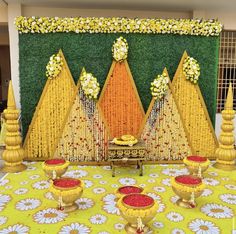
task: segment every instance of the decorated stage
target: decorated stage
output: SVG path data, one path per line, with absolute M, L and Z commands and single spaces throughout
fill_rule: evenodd
M 233 233 L 233 227 L 235 230 L 236 221 L 234 217 L 236 208 L 236 171 L 230 173 L 218 170 L 211 167 L 206 171 L 204 180 L 206 187 L 201 197 L 196 200 L 198 206 L 194 209 L 185 209 L 180 207 L 175 204 L 177 197 L 172 190 L 170 183 L 172 177 L 187 173 L 187 169 L 182 164 L 168 165 L 164 164 L 160 165 L 144 165 L 144 176 L 138 176 L 138 170 L 131 168 L 117 168 L 116 173 L 116 177 L 112 177 L 110 166 L 70 166 L 68 170 L 64 176 L 72 177 L 81 179 L 85 185 L 84 191 L 82 197 L 76 201 L 79 208 L 77 211 L 67 214 L 56 209 L 57 203 L 52 197 L 52 195 L 49 191 L 49 183 L 43 171 L 40 163 L 31 162 L 27 163 L 28 168 L 24 172 L 12 174 L 7 174 L 0 182 L 0 233 L 59 233 L 63 234 L 70 233 L 78 233 L 82 234 L 91 233 L 101 234 L 114 233 L 125 233 L 124 227 L 127 222 L 122 218 L 116 204 L 114 191 L 119 187 L 123 185 L 138 185 L 145 188 L 145 192 L 156 200 L 158 204 L 157 213 L 155 217 L 149 224 L 154 233 L 203 233 L 208 234 L 225 233 Z

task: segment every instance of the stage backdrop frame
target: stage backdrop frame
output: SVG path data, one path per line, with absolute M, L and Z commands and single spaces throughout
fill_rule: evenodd
M 49 33 L 43 34 L 33 33 L 19 34 L 19 60 L 21 108 L 21 112 L 23 132 L 23 136 L 25 136 L 45 84 L 47 79 L 45 74 L 46 66 L 51 55 L 62 49 L 73 77 L 76 83 L 83 66 L 89 72 L 93 73 L 98 79 L 99 83 L 103 87 L 112 62 L 112 54 L 111 50 L 113 43 L 118 36 L 123 36 L 128 42 L 129 47 L 128 60 L 133 77 L 145 111 L 146 111 L 152 98 L 150 91 L 150 84 L 157 75 L 162 73 L 164 67 L 166 67 L 172 80 L 183 53 L 186 50 L 188 54 L 198 60 L 201 68 L 201 74 L 199 79 L 199 83 L 213 126 L 215 125 L 217 81 L 218 71 L 219 36 L 202 36 L 188 35 L 166 34 L 108 33 L 77 33 L 72 32 L 64 33 Z

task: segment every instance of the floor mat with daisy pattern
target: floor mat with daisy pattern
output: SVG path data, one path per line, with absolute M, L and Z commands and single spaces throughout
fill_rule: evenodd
M 9 174 L 0 180 L 0 234 L 15 233 L 23 234 L 28 233 L 51 233 L 67 234 L 76 233 L 83 234 L 92 233 L 96 234 L 125 233 L 124 228 L 126 221 L 122 218 L 116 205 L 114 191 L 119 187 L 123 185 L 138 185 L 145 188 L 148 194 L 154 198 L 159 204 L 156 216 L 149 224 L 154 233 L 194 233 L 203 234 L 232 233 L 236 232 L 236 220 L 235 216 L 236 204 L 236 172 L 225 172 L 210 167 L 205 174 L 204 182 L 208 185 L 201 197 L 197 199 L 197 207 L 194 209 L 186 209 L 178 207 L 175 203 L 178 198 L 171 189 L 170 182 L 171 177 L 188 173 L 183 165 L 144 165 L 144 176 L 140 177 L 138 174 L 138 170 L 130 168 L 118 168 L 116 171 L 116 177 L 111 177 L 111 171 L 109 166 L 70 166 L 65 176 L 79 178 L 84 181 L 85 185 L 84 193 L 80 199 L 75 202 L 78 204 L 79 209 L 73 213 L 67 214 L 56 209 L 57 203 L 52 197 L 52 194 L 48 190 L 50 184 L 41 167 L 41 163 L 28 163 L 28 169 L 21 173 Z

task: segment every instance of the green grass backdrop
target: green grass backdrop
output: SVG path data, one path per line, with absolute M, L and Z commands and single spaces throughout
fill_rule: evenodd
M 215 121 L 218 60 L 219 37 L 211 37 L 165 34 L 92 34 L 86 33 L 82 34 L 70 33 L 50 33 L 48 34 L 20 34 L 19 40 L 20 56 L 19 60 L 20 66 L 20 82 L 21 108 L 23 131 L 23 135 L 25 136 L 46 81 L 45 70 L 47 64 L 50 56 L 62 49 L 75 82 L 78 80 L 82 67 L 85 67 L 87 72 L 92 72 L 97 78 L 102 88 L 112 62 L 112 54 L 111 50 L 114 40 L 121 35 L 128 40 L 129 47 L 128 62 L 135 82 L 143 105 L 146 112 L 151 99 L 150 88 L 150 84 L 157 74 L 161 74 L 165 66 L 167 69 L 172 80 L 184 50 L 187 50 L 188 54 L 199 61 L 201 69 L 200 82 L 200 86 L 213 126 Z

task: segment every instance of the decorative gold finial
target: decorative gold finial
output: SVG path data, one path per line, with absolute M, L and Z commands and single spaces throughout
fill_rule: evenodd
M 24 156 L 24 152 L 21 146 L 22 139 L 19 130 L 20 129 L 18 120 L 19 116 L 19 110 L 16 109 L 16 107 L 12 83 L 10 80 L 8 92 L 8 97 L 7 108 L 8 109 L 4 110 L 4 114 L 6 121 L 6 131 L 7 129 L 5 141 L 6 147 L 6 148 L 3 152 L 2 158 L 5 161 L 4 164 L 2 171 L 7 172 L 13 172 L 11 173 L 23 171 L 27 168 L 26 167 L 22 162 Z
M 217 159 L 215 165 L 214 163 L 214 167 L 224 170 L 230 171 L 236 169 L 235 161 L 236 155 L 236 151 L 234 148 L 234 143 L 235 141 L 233 132 L 234 128 L 234 124 L 233 121 L 235 113 L 233 109 L 233 95 L 232 84 L 230 83 L 224 110 L 220 113 L 222 113 L 223 121 L 221 127 L 221 131 L 222 129 L 219 139 L 219 146 L 216 150 L 215 154 Z

